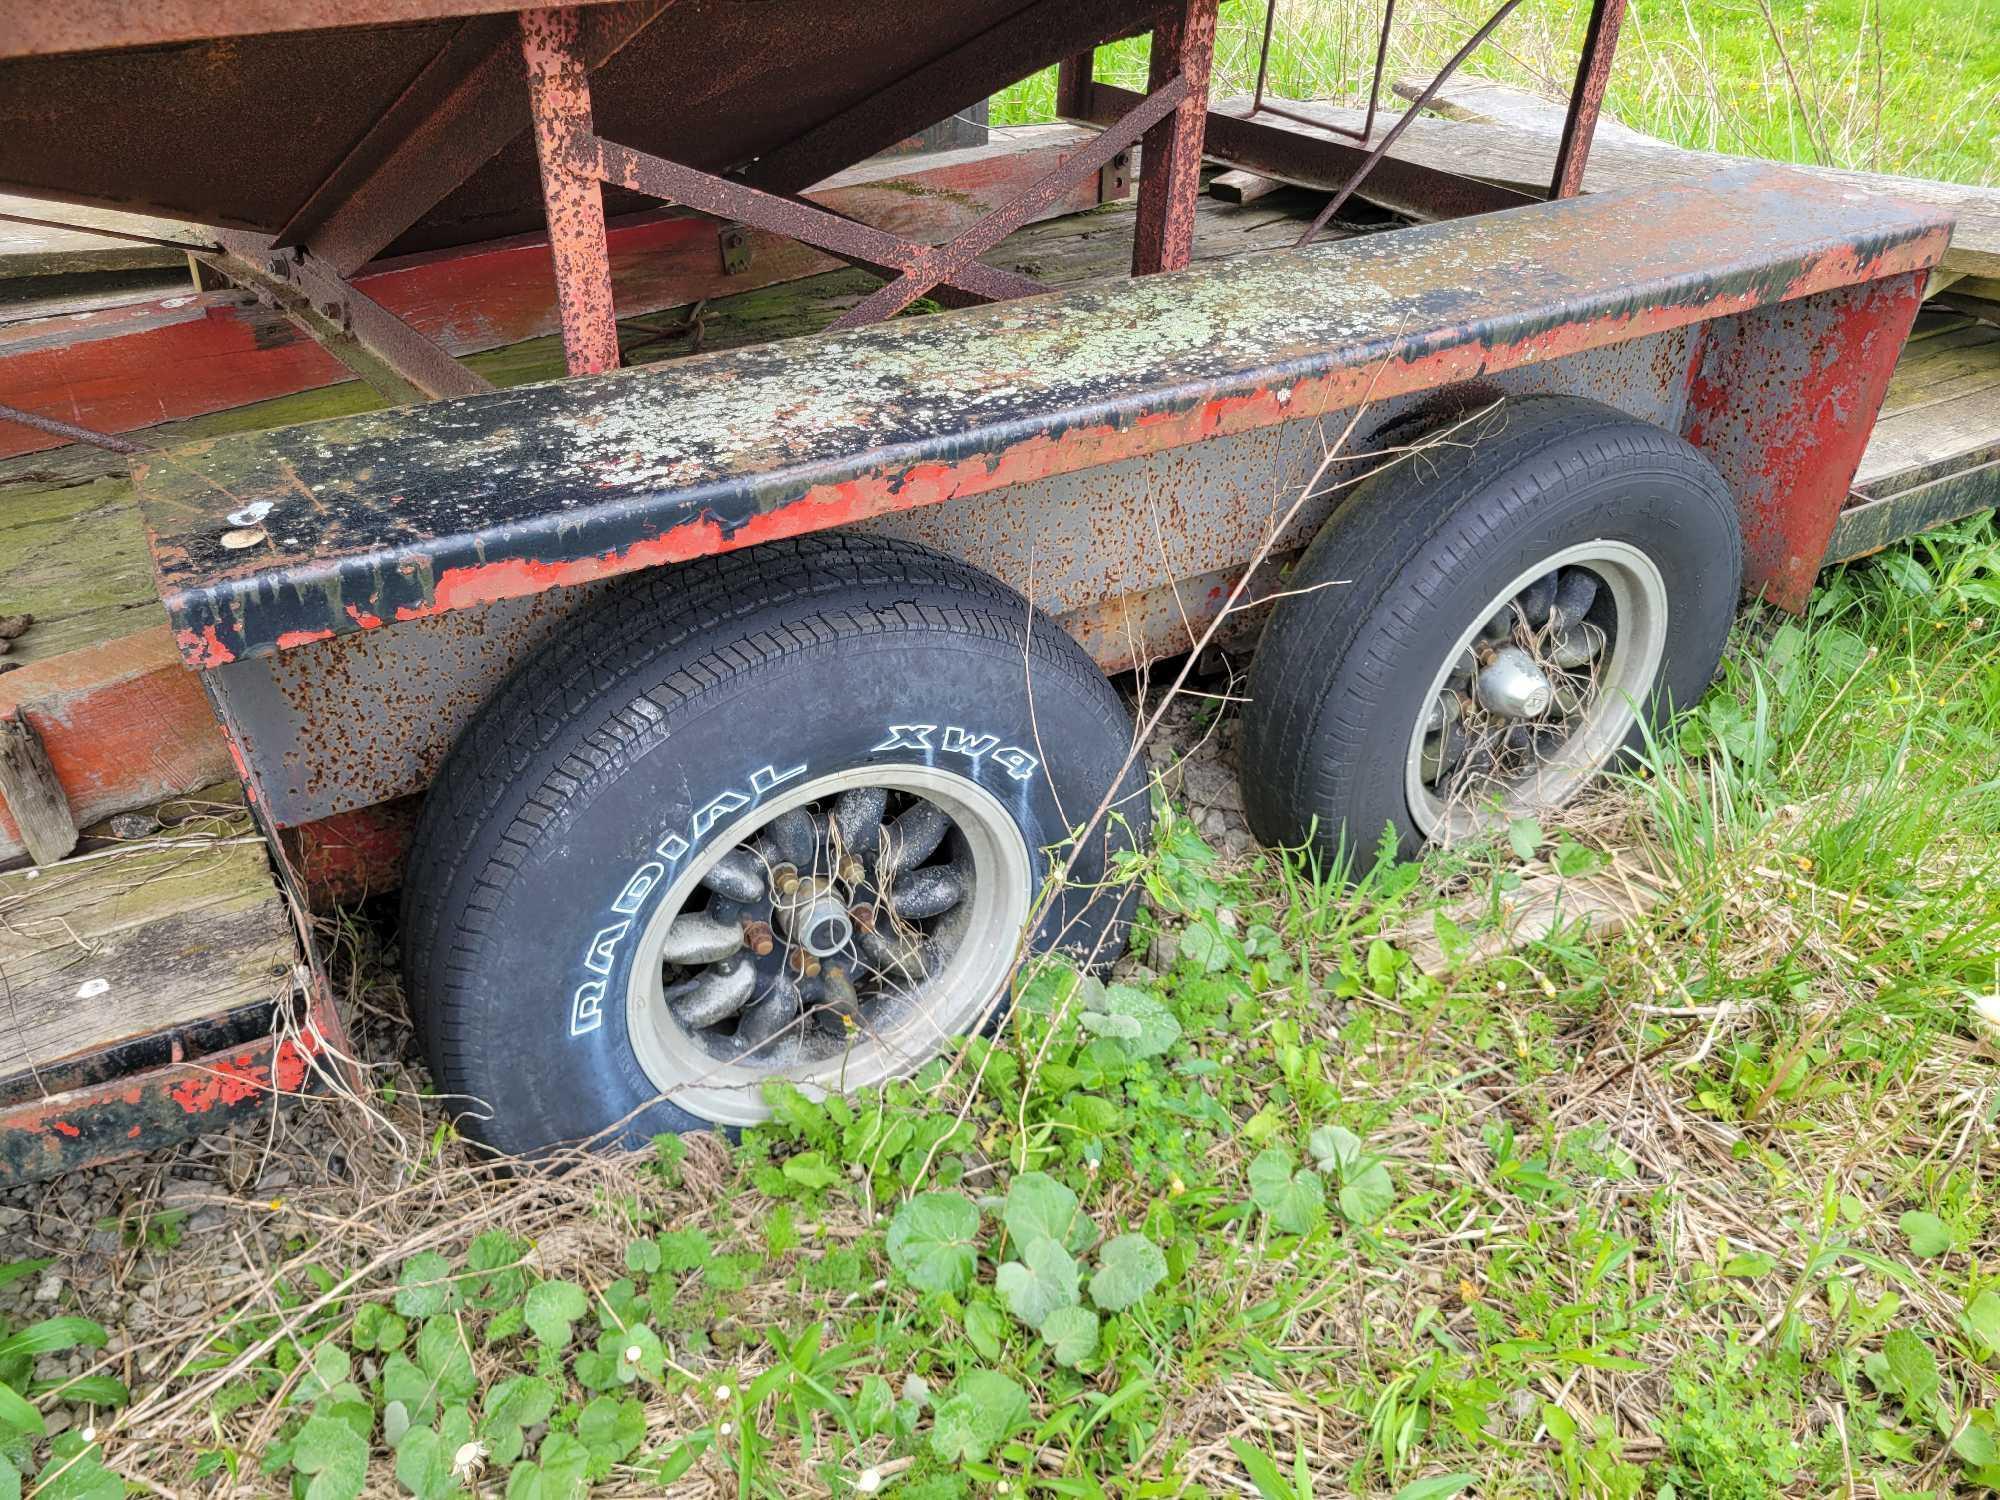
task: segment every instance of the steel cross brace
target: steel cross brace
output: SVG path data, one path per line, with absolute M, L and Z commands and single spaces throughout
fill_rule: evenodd
M 788 194 L 774 193 L 607 140 L 595 132 L 574 10 L 523 12 L 522 39 L 562 314 L 567 365 L 572 374 L 595 373 L 617 365 L 616 327 L 604 240 L 602 185 L 612 185 L 786 236 L 888 277 L 887 283 L 834 322 L 835 329 L 856 327 L 891 316 L 938 287 L 951 288 L 963 301 L 1003 300 L 1050 290 L 1029 277 L 983 265 L 976 259 L 1083 179 L 1097 173 L 1146 134 L 1206 95 L 1186 70 L 1174 72 L 1110 123 L 1093 140 L 1066 156 L 1025 191 L 940 247 L 909 241 Z M 1178 174 L 1189 198 L 1199 155 L 1199 139 Z M 1195 8 L 1213 12 L 1214 0 L 1191 0 Z

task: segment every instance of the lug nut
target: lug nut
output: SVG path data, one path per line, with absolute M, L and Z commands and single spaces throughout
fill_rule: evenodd
M 745 943 L 753 953 L 760 957 L 769 955 L 775 948 L 775 934 L 768 923 L 758 920 L 745 920 L 742 925 Z

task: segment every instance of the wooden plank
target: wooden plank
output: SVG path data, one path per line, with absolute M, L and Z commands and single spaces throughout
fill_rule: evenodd
M 1928 529 L 2000 506 L 2000 456 L 1991 462 L 1958 469 L 1930 481 L 1849 506 L 1838 519 L 1826 559 L 1827 564 L 1851 560 Z
M 1471 74 L 1458 74 L 1447 80 L 1429 100 L 1428 110 L 1444 118 L 1478 124 L 1495 124 L 1559 136 L 1566 118 L 1566 105 L 1504 83 Z M 1612 140 L 1641 145 L 1662 145 L 1660 139 L 1627 126 L 1608 111 L 1600 111 L 1593 133 L 1593 146 Z M 1393 81 L 1392 92 L 1403 99 L 1414 101 L 1432 84 L 1430 77 L 1413 77 Z
M 1856 475 L 1854 489 L 1869 496 L 1879 496 L 2000 457 L 2000 386 L 1991 386 L 1966 395 L 1890 415 L 1877 423 Z
M 0 193 L 0 280 L 83 273 L 183 267 L 184 250 L 88 232 L 94 227 L 129 234 L 200 244 L 206 238 L 199 226 L 116 211 L 65 204 Z M 53 220 L 73 227 L 57 228 L 18 222 L 18 218 Z
M 1969 394 L 2000 383 L 2000 328 L 1977 323 L 1907 346 L 1894 371 L 1882 411 L 1885 416 Z
M 1247 171 L 1231 170 L 1216 175 L 1208 184 L 1208 195 L 1222 202 L 1234 204 L 1250 204 L 1281 189 L 1286 185 L 1278 180 Z
M 34 726 L 18 715 L 0 716 L 0 794 L 32 858 L 39 865 L 52 864 L 68 855 L 76 845 L 78 832 L 64 792 Z
M 1562 113 L 1555 110 L 1553 129 L 1424 117 L 1412 122 L 1388 154 L 1414 164 L 1451 171 L 1525 191 L 1545 194 Z M 2000 190 L 1806 165 L 1784 164 L 1790 169 L 1868 192 L 1938 208 L 1955 215 L 1959 222 L 1942 268 L 1982 277 L 2000 276 Z M 1592 150 L 1584 182 L 1586 193 L 1700 180 L 1748 163 L 1752 158 L 1690 151 L 1642 137 L 1619 136 L 1600 140 Z M 1327 122 L 1358 130 L 1366 118 L 1362 110 L 1319 103 L 1288 103 L 1285 107 Z M 1377 115 L 1377 139 L 1397 123 L 1401 116 Z M 1248 109 L 1247 99 L 1218 106 L 1225 112 L 1239 114 Z
M 167 840 L 72 860 L 46 870 L 0 874 L 0 967 L 8 975 L 8 1000 L 0 1013 L 0 1079 L 289 993 L 296 950 L 290 916 L 272 881 L 262 840 L 248 834 L 246 818 L 229 837 Z

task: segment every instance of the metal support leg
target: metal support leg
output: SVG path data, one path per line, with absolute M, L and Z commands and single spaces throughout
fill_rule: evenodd
M 1555 200 L 1576 195 L 1581 189 L 1588 154 L 1608 83 L 1620 27 L 1626 8 L 1626 0 L 1594 0 L 1549 194 Z
M 594 134 L 588 75 L 579 47 L 580 15 L 576 8 L 523 11 L 519 19 L 568 372 L 573 376 L 615 369 L 619 356 L 601 185 L 597 179 L 573 169 L 566 148 L 576 139 Z
M 1156 93 L 1176 76 L 1186 79 L 1188 94 L 1172 114 L 1148 131 L 1143 140 L 1133 263 L 1134 276 L 1185 268 L 1191 255 L 1207 107 L 1208 86 L 1216 33 L 1218 0 L 1181 0 L 1154 25 L 1148 93 Z

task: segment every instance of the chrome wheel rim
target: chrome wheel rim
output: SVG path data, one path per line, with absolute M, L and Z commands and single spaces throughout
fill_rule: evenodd
M 1406 798 L 1413 820 L 1428 839 L 1446 840 L 1480 834 L 1520 816 L 1540 816 L 1565 804 L 1613 759 L 1652 695 L 1664 655 L 1669 605 L 1664 579 L 1650 557 L 1629 543 L 1597 539 L 1564 548 L 1523 571 L 1476 613 L 1438 665 L 1411 731 L 1406 750 Z
M 964 776 L 934 767 L 869 765 L 814 778 L 727 825 L 667 891 L 636 946 L 628 992 L 628 1031 L 638 1063 L 657 1091 L 694 1115 L 723 1124 L 750 1125 L 768 1116 L 761 1087 L 780 1078 L 815 1096 L 855 1089 L 913 1071 L 954 1037 L 974 1030 L 1010 974 L 1032 894 L 1032 855 L 1013 817 L 994 795 Z

